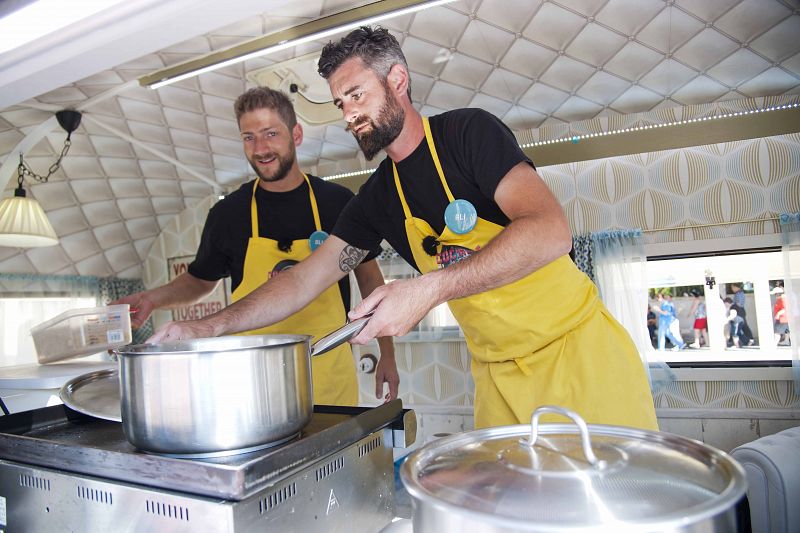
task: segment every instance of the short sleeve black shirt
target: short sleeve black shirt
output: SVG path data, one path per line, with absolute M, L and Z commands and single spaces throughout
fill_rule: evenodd
M 459 109 L 429 118 L 432 136 L 448 185 L 455 198 L 468 200 L 475 206 L 479 217 L 505 227 L 510 221 L 494 201 L 494 193 L 500 181 L 514 166 L 523 161 L 534 165 L 520 148 L 512 132 L 496 116 L 479 109 Z M 358 195 L 346 206 L 332 233 L 357 248 L 371 250 L 384 239 L 410 264 L 417 268 L 409 247 L 404 227 L 404 213 L 394 182 L 391 160 L 387 157 L 359 191 Z M 444 212 L 449 202 L 434 165 L 426 140 L 422 139 L 420 145 L 407 157 L 396 164 L 406 200 L 414 217 L 425 219 L 438 234 L 445 228 Z
M 230 276 L 232 292 L 242 281 L 244 263 L 248 242 L 251 235 L 251 204 L 253 181 L 249 181 L 214 205 L 208 214 L 195 260 L 188 267 L 189 274 L 204 280 L 214 281 Z M 308 185 L 304 181 L 300 186 L 288 192 L 271 192 L 259 187 L 256 191 L 256 200 L 259 222 L 259 236 L 279 241 L 289 241 L 307 239 L 315 230 L 313 214 L 309 197 Z M 354 196 L 351 191 L 339 185 L 308 175 L 317 202 L 322 230 L 331 233 L 340 214 L 346 205 Z M 350 292 L 349 277 L 345 277 L 338 283 L 346 311 L 350 305 Z M 380 251 L 380 246 L 373 246 L 365 261 L 376 258 Z

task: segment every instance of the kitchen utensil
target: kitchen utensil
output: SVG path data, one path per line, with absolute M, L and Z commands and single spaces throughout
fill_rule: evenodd
M 62 389 L 62 394 L 76 410 L 93 415 L 106 408 L 87 407 L 87 402 L 75 400 L 75 388 L 85 400 L 119 404 L 125 437 L 135 446 L 145 451 L 184 457 L 209 457 L 252 450 L 278 443 L 296 436 L 308 422 L 312 412 L 311 357 L 321 355 L 357 335 L 369 320 L 367 316 L 352 322 L 311 344 L 308 335 L 274 335 L 230 336 L 127 346 L 114 350 L 119 359 L 119 402 L 113 402 L 113 375 L 96 376 Z M 104 399 L 92 398 L 92 388 L 102 388 L 107 394 Z
M 120 401 L 119 372 L 115 367 L 91 372 L 75 377 L 64 384 L 60 390 L 59 396 L 64 404 L 74 410 L 94 417 L 121 423 Z
M 419 533 L 453 531 L 485 532 L 654 531 L 730 532 L 736 530 L 736 505 L 746 492 L 746 482 L 743 470 L 730 456 L 705 444 L 672 434 L 605 425 L 586 425 L 575 412 L 552 406 L 544 406 L 534 412 L 530 425 L 503 426 L 458 434 L 432 442 L 410 455 L 401 468 L 401 478 L 414 503 L 414 532 Z M 542 413 L 556 413 L 572 418 L 576 424 L 537 424 Z

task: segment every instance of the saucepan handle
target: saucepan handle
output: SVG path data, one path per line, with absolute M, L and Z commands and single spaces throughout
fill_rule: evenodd
M 311 356 L 315 356 L 323 354 L 337 347 L 341 344 L 349 340 L 358 335 L 365 326 L 373 314 L 370 313 L 360 318 L 349 322 L 347 324 L 322 338 L 312 345 L 311 350 Z

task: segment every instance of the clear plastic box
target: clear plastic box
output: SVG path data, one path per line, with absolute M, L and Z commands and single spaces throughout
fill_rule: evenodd
M 38 362 L 44 364 L 75 357 L 87 355 L 128 344 L 132 341 L 129 304 L 90 308 L 84 308 L 67 311 L 31 329 L 31 333 L 36 351 Z

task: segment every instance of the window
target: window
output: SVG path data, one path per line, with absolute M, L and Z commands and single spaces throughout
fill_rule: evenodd
M 671 259 L 649 259 L 647 265 L 649 301 L 647 320 L 654 349 L 663 351 L 663 359 L 668 362 L 755 361 L 791 360 L 790 331 L 774 317 L 780 313 L 784 269 L 781 252 L 763 252 Z
M 54 317 L 67 310 L 97 306 L 96 299 L 92 297 L 32 297 L 30 298 L 0 298 L 0 366 L 10 366 L 37 363 L 37 358 L 30 331 L 33 327 Z

